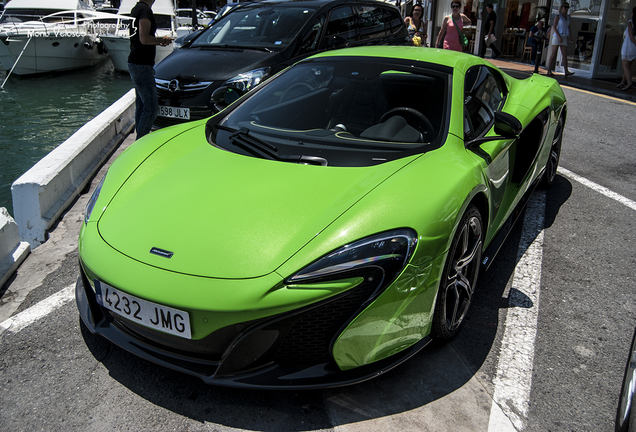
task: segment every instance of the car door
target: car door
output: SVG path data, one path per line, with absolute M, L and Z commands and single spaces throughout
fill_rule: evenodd
M 387 38 L 391 33 L 391 28 L 386 15 L 385 10 L 383 7 L 376 5 L 357 5 L 356 7 L 358 16 L 357 25 L 359 33 L 359 45 L 375 44 L 379 41 Z
M 356 12 L 352 7 L 347 5 L 335 7 L 326 13 L 318 16 L 301 37 L 290 58 L 286 65 L 290 65 L 300 60 L 309 56 L 328 49 L 341 48 L 349 46 L 357 40 Z
M 345 46 L 349 46 L 358 39 L 357 36 L 356 13 L 352 6 L 347 5 L 336 7 L 330 11 L 328 21 L 326 26 L 324 46 L 328 49 L 331 48 L 341 48 Z
M 315 18 L 311 25 L 308 26 L 307 30 L 301 35 L 300 39 L 291 56 L 291 60 L 288 64 L 292 64 L 304 58 L 324 50 L 324 44 L 320 42 L 323 40 L 322 34 L 325 26 L 326 16 L 323 13 Z
M 494 128 L 495 113 L 503 108 L 507 92 L 504 81 L 486 66 L 475 66 L 468 70 L 465 77 L 464 90 L 464 134 L 465 142 L 487 135 Z M 496 226 L 506 220 L 506 216 L 517 195 L 517 188 L 511 179 L 511 171 L 516 140 L 512 139 L 502 139 L 483 143 L 478 146 L 472 146 L 469 151 L 473 152 L 482 165 L 487 178 L 491 199 L 491 216 Z

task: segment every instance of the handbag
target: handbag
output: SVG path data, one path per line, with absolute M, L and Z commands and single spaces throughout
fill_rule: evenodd
M 493 35 L 489 35 L 485 36 L 485 42 L 486 46 L 489 46 L 497 40 L 497 38 Z
M 467 46 L 469 42 L 467 36 L 460 30 L 451 14 L 451 18 L 458 32 L 460 42 L 462 46 Z

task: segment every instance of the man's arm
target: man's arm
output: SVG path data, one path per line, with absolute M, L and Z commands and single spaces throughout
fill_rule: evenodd
M 141 18 L 139 21 L 139 27 L 140 25 L 139 34 L 140 42 L 145 45 L 157 45 L 166 46 L 173 40 L 166 36 L 159 38 L 150 35 L 151 23 L 150 19 L 146 18 Z

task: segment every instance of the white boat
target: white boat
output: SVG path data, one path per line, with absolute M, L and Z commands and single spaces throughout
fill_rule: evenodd
M 190 8 L 184 8 L 180 9 L 176 9 L 177 23 L 178 27 L 185 27 L 189 26 L 192 27 L 192 14 L 193 10 Z M 206 26 L 213 20 L 216 13 L 212 12 L 204 12 L 197 9 L 196 11 L 197 17 L 197 21 L 198 25 L 202 26 Z
M 113 35 L 103 35 L 102 39 L 109 53 L 115 69 L 121 71 L 128 72 L 127 62 L 130 51 L 129 31 L 124 29 L 122 25 L 122 29 Z M 156 37 L 168 36 L 174 40 L 177 36 L 175 10 L 173 0 L 156 0 L 152 7 L 157 25 Z M 170 54 L 174 48 L 173 43 L 166 46 L 156 46 L 156 52 L 155 63 L 157 63 Z M 119 16 L 124 16 L 129 15 L 138 0 L 122 0 L 118 12 Z
M 13 0 L 6 5 L 0 19 L 0 62 L 5 70 L 17 75 L 25 75 L 67 70 L 91 66 L 108 58 L 108 54 L 99 38 L 100 27 L 96 23 L 99 13 L 83 1 L 79 0 Z

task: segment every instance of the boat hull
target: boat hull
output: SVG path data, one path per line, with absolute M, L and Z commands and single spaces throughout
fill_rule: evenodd
M 10 35 L 8 36 L 0 36 L 0 62 L 5 70 L 9 71 L 13 68 L 13 74 L 22 76 L 57 71 L 64 71 L 92 66 L 108 59 L 108 52 L 104 48 L 101 42 L 90 36 L 86 35 L 69 36 L 49 35 L 34 36 L 22 35 Z M 17 64 L 14 68 L 17 59 Z
M 115 70 L 124 72 L 128 72 L 128 68 L 127 64 L 130 51 L 130 44 L 129 37 L 126 36 L 110 35 L 108 36 L 102 36 L 102 40 L 108 51 Z M 170 54 L 173 50 L 173 44 L 166 46 L 157 46 L 156 49 L 155 64 L 158 63 Z M 171 32 L 166 32 L 165 34 L 171 37 L 173 37 Z M 164 36 L 157 31 L 157 36 L 159 37 Z

